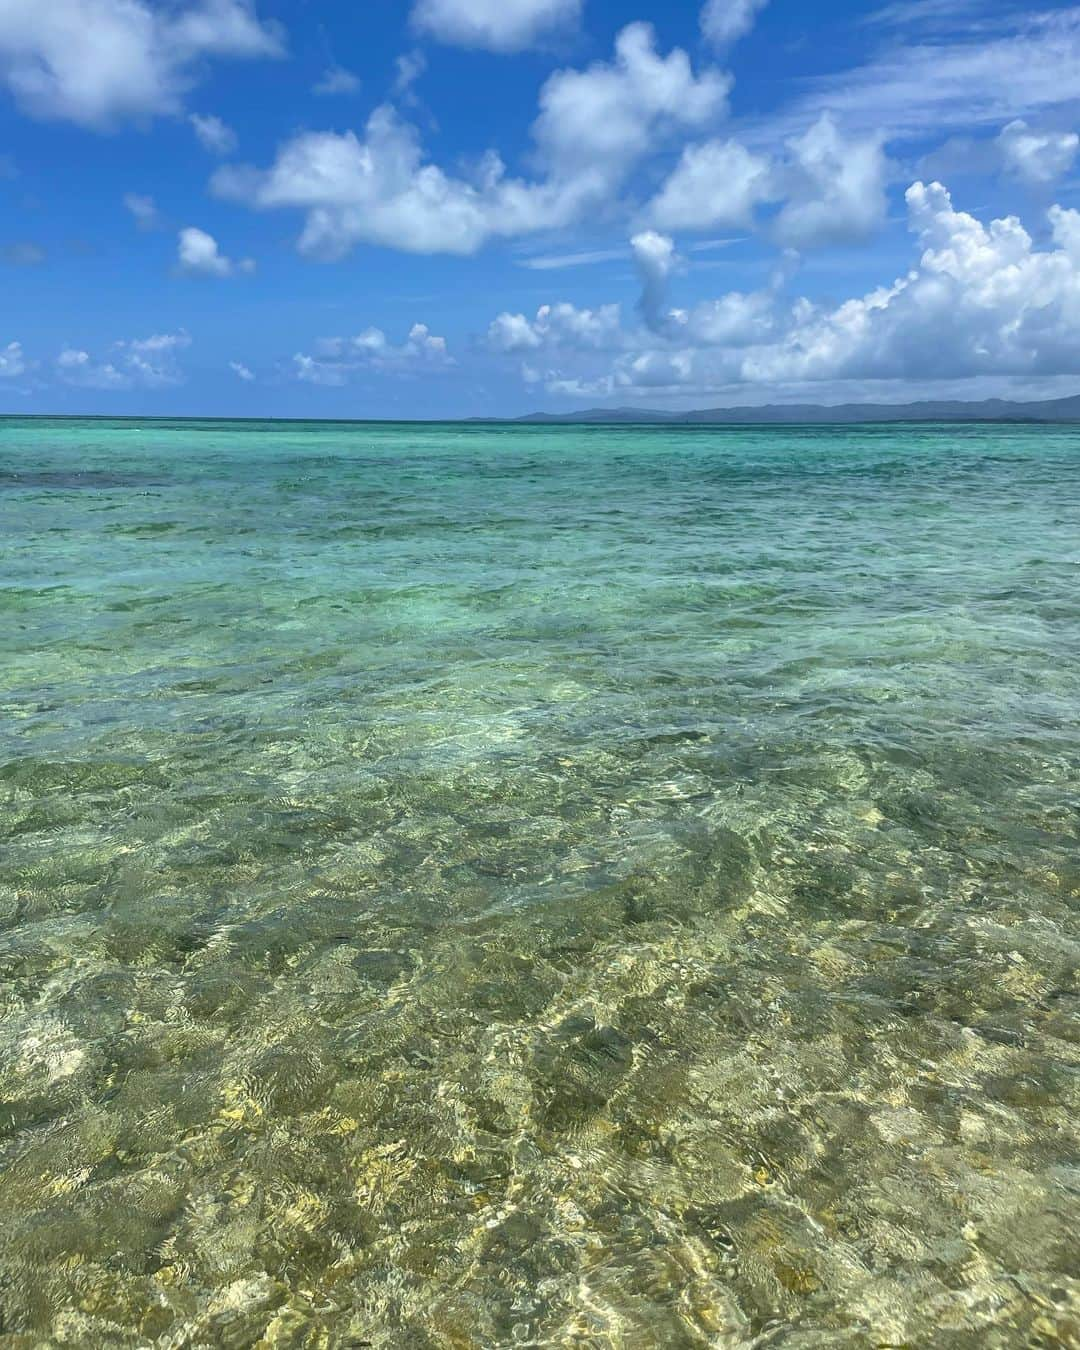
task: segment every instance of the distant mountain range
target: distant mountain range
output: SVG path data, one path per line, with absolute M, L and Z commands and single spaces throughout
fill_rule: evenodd
M 674 412 L 635 408 L 594 408 L 568 413 L 533 413 L 515 420 L 531 423 L 591 423 L 740 424 L 902 422 L 1006 422 L 1051 423 L 1080 422 L 1080 395 L 1037 402 L 1015 402 L 993 399 L 975 402 L 953 401 L 924 401 L 905 404 L 844 404 L 832 406 L 808 404 L 776 404 Z

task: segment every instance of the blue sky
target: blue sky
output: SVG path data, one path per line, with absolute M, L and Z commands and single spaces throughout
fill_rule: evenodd
M 540 0 L 0 0 L 0 411 L 356 417 L 506 415 L 598 405 L 681 408 L 778 401 L 1058 395 L 1080 389 L 1080 8 L 922 0 L 812 7 L 790 0 L 706 0 L 705 4 Z

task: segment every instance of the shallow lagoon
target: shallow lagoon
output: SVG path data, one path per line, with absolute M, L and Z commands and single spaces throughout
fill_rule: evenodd
M 0 1336 L 5 1346 L 393 1346 L 1048 1347 L 1080 1344 L 1080 996 L 1080 429 L 1057 427 L 575 428 L 0 421 L 0 1151 Z

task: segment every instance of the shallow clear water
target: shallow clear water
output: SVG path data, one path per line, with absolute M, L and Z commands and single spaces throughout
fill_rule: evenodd
M 0 1338 L 5 1346 L 1052 1346 L 1080 1344 L 1080 1026 L 1076 971 L 1080 945 L 1080 429 L 1003 427 L 684 429 L 50 422 L 0 422 Z

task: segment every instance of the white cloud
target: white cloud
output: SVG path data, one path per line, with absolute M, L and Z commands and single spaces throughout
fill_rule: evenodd
M 61 351 L 56 363 L 58 376 L 63 382 L 80 387 L 107 389 L 130 388 L 134 381 L 112 363 L 96 363 L 85 350 L 68 348 Z
M 16 378 L 25 373 L 27 366 L 22 347 L 18 341 L 11 341 L 4 347 L 0 347 L 0 378 Z
M 215 173 L 211 186 L 220 195 L 262 209 L 297 209 L 306 214 L 297 246 L 303 255 L 322 260 L 339 260 L 360 242 L 419 253 L 473 254 L 494 238 L 508 238 L 569 226 L 587 213 L 620 209 L 620 195 L 636 165 L 681 134 L 707 128 L 725 113 L 730 77 L 713 67 L 696 74 L 685 51 L 658 52 L 652 27 L 637 22 L 618 33 L 612 60 L 554 72 L 542 87 L 532 133 L 538 177 L 510 177 L 498 154 L 488 152 L 469 173 L 451 174 L 426 159 L 417 129 L 388 104 L 374 109 L 363 133 L 305 132 L 284 143 L 269 169 L 229 166 Z M 860 241 L 874 232 L 884 220 L 887 160 L 877 136 L 842 133 L 834 119 L 824 114 L 773 160 L 735 140 L 710 140 L 686 148 L 673 172 L 644 212 L 645 220 L 666 230 L 750 225 L 759 204 L 782 201 L 772 229 L 779 244 L 801 248 Z
M 638 309 L 646 328 L 640 331 L 623 327 L 621 307 L 616 303 L 583 309 L 566 302 L 541 305 L 533 320 L 520 313 L 502 312 L 489 325 L 486 340 L 489 349 L 498 353 L 525 354 L 539 351 L 587 354 L 620 352 L 637 353 L 658 336 L 673 344 L 690 342 L 697 346 L 745 345 L 764 338 L 775 329 L 776 294 L 788 274 L 780 268 L 767 290 L 749 294 L 733 293 L 698 305 L 688 311 L 668 307 L 668 284 L 679 262 L 672 239 L 647 230 L 633 237 L 629 247 L 642 283 Z
M 0 5 L 0 76 L 24 111 L 37 118 L 66 120 L 103 130 L 124 121 L 177 113 L 204 57 L 262 58 L 280 55 L 283 46 L 276 27 L 260 22 L 250 0 L 199 0 L 182 6 L 153 6 L 146 0 L 4 0 Z
M 805 248 L 828 244 L 860 242 L 874 233 L 884 221 L 887 205 L 885 193 L 886 161 L 879 136 L 843 136 L 832 117 L 825 114 L 803 135 L 788 142 L 789 158 L 778 179 L 787 199 L 772 227 L 776 238 L 784 246 Z
M 985 13 L 985 0 L 897 0 L 863 16 L 859 21 L 863 26 L 910 30 L 919 29 L 925 32 L 952 31 L 957 23 Z
M 320 96 L 350 95 L 356 93 L 361 88 L 361 81 L 354 73 L 336 64 L 331 64 L 312 88 L 312 92 Z
M 882 54 L 859 68 L 815 80 L 811 90 L 763 129 L 775 135 L 801 129 L 825 110 L 832 112 L 844 127 L 889 138 L 930 136 L 951 129 L 994 125 L 1080 100 L 1080 7 L 991 14 L 986 5 L 970 6 L 969 28 L 946 40 L 935 35 L 932 40 L 890 44 Z
M 642 287 L 640 309 L 647 326 L 655 331 L 662 331 L 670 318 L 666 308 L 668 284 L 676 266 L 675 242 L 669 237 L 648 229 L 631 238 L 631 249 Z
M 887 163 L 879 137 L 842 134 L 831 115 L 823 114 L 807 131 L 788 140 L 784 154 L 771 159 L 734 140 L 715 140 L 687 147 L 675 169 L 645 211 L 648 218 L 666 229 L 750 226 L 757 206 L 779 199 L 784 203 L 771 226 L 775 239 L 786 247 L 809 248 L 829 244 L 859 242 L 873 234 L 884 221 L 887 205 L 885 190 Z
M 184 378 L 177 365 L 177 353 L 191 345 L 189 334 L 181 333 L 157 334 L 144 339 L 124 341 L 115 344 L 124 368 L 129 372 L 135 383 L 148 387 L 157 387 L 182 383 Z
M 533 351 L 542 348 L 566 348 L 576 350 L 614 350 L 624 345 L 620 307 L 616 304 L 605 305 L 597 309 L 580 309 L 567 302 L 540 306 L 533 321 L 522 314 L 502 313 L 489 325 L 486 342 L 492 350 L 509 353 Z
M 202 115 L 191 113 L 188 119 L 201 145 L 211 153 L 224 156 L 233 152 L 237 146 L 237 138 L 235 132 L 221 119 L 214 115 Z
M 533 270 L 556 270 L 624 259 L 628 256 L 628 249 L 624 246 L 616 248 L 589 250 L 567 254 L 539 255 L 523 258 L 518 261 L 518 265 Z
M 1010 172 L 1031 184 L 1044 184 L 1062 176 L 1070 170 L 1080 148 L 1080 136 L 1072 132 L 1038 131 L 1031 128 L 1022 119 L 1016 119 L 1004 127 L 997 139 L 1004 167 Z
M 652 28 L 636 23 L 619 33 L 613 62 L 595 64 L 584 71 L 558 70 L 543 86 L 533 135 L 545 176 L 535 182 L 510 177 L 496 154 L 485 155 L 471 176 L 452 176 L 425 160 L 417 131 L 386 104 L 372 112 L 363 136 L 325 132 L 304 133 L 283 144 L 270 170 L 226 167 L 214 174 L 213 187 L 220 195 L 264 209 L 295 208 L 308 213 L 298 246 L 308 256 L 325 259 L 342 258 L 356 243 L 367 242 L 414 252 L 472 254 L 493 237 L 510 237 L 569 224 L 589 208 L 611 201 L 635 163 L 676 128 L 703 126 L 723 111 L 729 79 L 713 69 L 696 78 L 685 53 L 677 49 L 664 58 L 657 53 Z
M 1080 139 L 1075 132 L 1033 127 L 1022 119 L 1013 119 L 993 137 L 964 135 L 952 136 L 916 161 L 915 175 L 924 179 L 938 179 L 982 177 L 1001 174 L 1034 188 L 1043 188 L 1069 173 L 1080 150 Z
M 475 182 L 449 176 L 435 165 L 425 163 L 416 131 L 385 104 L 372 114 L 362 140 L 353 133 L 304 133 L 283 145 L 272 168 L 265 172 L 225 167 L 214 176 L 213 187 L 217 194 L 265 209 L 292 207 L 308 212 L 298 245 L 302 254 L 326 261 L 340 258 L 361 241 L 418 253 L 472 254 L 494 234 L 512 234 L 567 222 L 577 210 L 572 194 L 507 179 L 497 158 L 487 161 Z
M 688 312 L 677 316 L 682 325 L 682 337 L 704 347 L 746 347 L 766 340 L 777 328 L 775 288 L 753 292 L 730 292 L 716 299 L 701 302 Z
M 297 380 L 327 387 L 340 387 L 346 384 L 352 369 L 336 362 L 325 362 L 303 353 L 295 353 L 293 359 L 293 369 Z
M 331 337 L 318 340 L 316 357 L 299 352 L 293 356 L 294 375 L 301 381 L 328 386 L 344 386 L 357 372 L 368 371 L 404 374 L 419 371 L 431 373 L 451 368 L 455 365 L 443 337 L 432 334 L 426 324 L 416 323 L 411 328 L 404 342 L 398 346 L 392 345 L 383 330 L 372 327 L 353 337 Z
M 649 24 L 632 23 L 616 37 L 614 62 L 595 63 L 585 70 L 560 70 L 550 77 L 540 92 L 540 113 L 533 130 L 542 158 L 554 173 L 565 175 L 590 171 L 616 185 L 625 171 L 672 129 L 703 126 L 723 113 L 731 83 L 728 75 L 711 68 L 695 78 L 688 56 L 679 48 L 663 58 L 656 49 L 654 31 Z
M 768 0 L 707 0 L 701 15 L 702 32 L 707 40 L 717 46 L 725 46 L 743 36 L 751 30 L 759 10 L 763 9 Z
M 670 311 L 651 274 L 644 280 L 655 289 L 647 304 L 664 318 L 652 331 L 614 328 L 606 347 L 618 353 L 606 369 L 582 347 L 561 346 L 564 362 L 574 353 L 578 369 L 558 369 L 545 375 L 549 391 L 570 396 L 657 397 L 746 396 L 747 388 L 812 396 L 815 385 L 842 394 L 854 384 L 899 385 L 1012 377 L 1034 380 L 1074 375 L 1080 363 L 1080 212 L 1056 206 L 1047 213 L 1052 244 L 1040 250 L 1015 216 L 984 223 L 955 208 L 944 186 L 917 182 L 907 190 L 909 224 L 921 250 L 917 265 L 897 280 L 832 306 L 783 299 L 786 276 L 781 270 L 765 290 L 733 292 L 684 311 Z M 553 345 L 530 340 L 537 330 L 514 316 L 499 316 L 497 349 L 517 352 Z
M 775 328 L 776 295 L 788 275 L 784 267 L 777 269 L 771 284 L 764 290 L 749 293 L 731 292 L 717 299 L 702 301 L 689 310 L 671 309 L 668 303 L 669 284 L 678 263 L 673 241 L 668 237 L 650 231 L 633 237 L 631 244 L 641 283 L 640 311 L 646 326 L 651 332 L 678 342 L 703 347 L 745 346 L 765 339 Z
M 235 262 L 221 253 L 216 240 L 209 233 L 194 227 L 187 227 L 180 231 L 178 237 L 178 265 L 180 270 L 188 275 L 211 277 L 228 277 L 238 271 L 249 273 L 255 271 L 255 263 L 250 258 Z
M 581 0 L 417 0 L 412 13 L 412 23 L 417 30 L 448 44 L 505 52 L 521 50 L 532 46 L 555 31 L 568 28 L 576 24 L 580 16 Z
M 395 62 L 395 76 L 392 87 L 393 95 L 408 102 L 415 102 L 415 96 L 412 92 L 412 87 L 427 69 L 427 59 L 422 51 L 415 50 L 398 56 Z
M 744 375 L 756 379 L 860 377 L 902 379 L 989 374 L 1066 373 L 1080 360 L 1080 213 L 1055 207 L 1048 213 L 1056 248 L 1038 251 L 1016 216 L 995 220 L 988 227 L 969 214 L 956 211 L 944 186 L 917 182 L 906 192 L 910 223 L 924 249 L 919 263 L 907 276 L 829 311 L 805 310 L 780 346 L 748 357 Z
M 537 327 L 521 313 L 503 312 L 496 317 L 488 327 L 488 343 L 495 350 L 507 352 L 527 351 L 539 348 L 542 344 L 543 339 Z M 550 311 L 550 307 L 544 306 L 541 312 Z
M 110 359 L 96 360 L 85 350 L 70 348 L 63 349 L 56 360 L 56 375 L 62 382 L 78 387 L 104 389 L 159 388 L 183 383 L 184 376 L 177 362 L 177 353 L 190 345 L 191 338 L 183 332 L 171 334 L 158 334 L 142 339 L 120 341 L 112 345 Z
M 255 375 L 247 366 L 240 362 L 234 361 L 229 361 L 229 367 L 242 382 L 253 382 L 255 379 Z
M 138 228 L 142 230 L 149 230 L 159 227 L 162 219 L 152 196 L 132 193 L 126 193 L 123 199 L 123 204 L 133 217 Z
M 715 140 L 686 148 L 677 166 L 647 209 L 647 216 L 664 229 L 698 229 L 716 226 L 749 226 L 757 205 L 772 196 L 770 161 L 766 157 L 752 152 L 735 140 Z
M 1076 272 L 1080 272 L 1080 211 L 1054 205 L 1048 210 L 1047 217 L 1051 226 L 1053 236 L 1069 266 Z M 1072 318 L 1080 323 L 1080 316 L 1074 308 L 1071 312 Z M 1075 337 L 1080 341 L 1080 332 Z
M 319 340 L 318 347 L 321 358 L 334 364 L 344 372 L 368 367 L 379 371 L 398 370 L 421 367 L 432 368 L 444 368 L 453 364 L 444 338 L 432 334 L 426 325 L 418 323 L 412 326 L 404 343 L 399 346 L 392 345 L 383 331 L 377 328 L 371 328 L 351 338 L 331 338 Z

